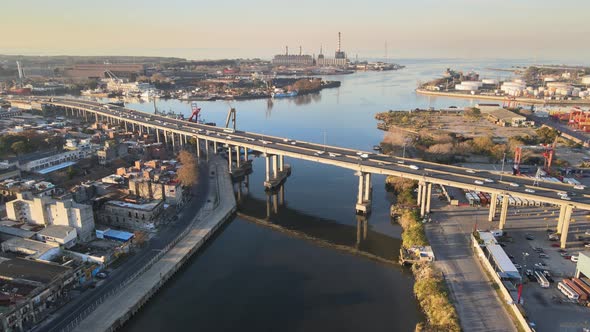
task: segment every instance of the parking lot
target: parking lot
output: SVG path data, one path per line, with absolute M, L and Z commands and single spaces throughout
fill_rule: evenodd
M 568 257 L 586 249 L 583 240 L 576 240 L 576 236 L 584 236 L 585 231 L 590 230 L 590 220 L 585 212 L 574 212 L 571 223 L 567 249 L 563 252 L 558 246 L 559 241 L 550 241 L 548 237 L 555 229 L 557 222 L 556 218 L 559 212 L 557 208 L 547 207 L 543 208 L 529 208 L 511 209 L 505 229 L 510 240 L 503 241 L 505 252 L 518 264 L 522 267 L 524 284 L 523 291 L 524 308 L 530 320 L 536 324 L 536 331 L 581 331 L 583 327 L 590 327 L 590 309 L 571 302 L 557 289 L 557 283 L 564 278 L 574 276 L 576 263 Z M 525 270 L 543 270 L 549 273 L 551 282 L 549 288 L 543 288 L 532 278 L 527 278 Z
M 535 331 L 552 331 L 580 332 L 584 328 L 590 328 L 590 309 L 569 301 L 557 288 L 557 283 L 565 277 L 571 277 L 575 272 L 576 263 L 563 257 L 559 245 L 559 241 L 549 241 L 548 235 L 555 231 L 560 208 L 551 206 L 539 207 L 520 207 L 510 206 L 505 230 L 508 236 L 501 242 L 505 250 L 515 263 L 521 266 L 524 284 L 523 289 L 524 308 L 529 319 L 536 324 Z M 431 216 L 434 223 L 446 223 L 452 220 L 466 235 L 476 227 L 481 230 L 493 230 L 498 229 L 499 210 L 495 222 L 487 222 L 489 208 L 464 206 L 459 207 L 446 205 L 436 199 Z M 574 211 L 568 237 L 567 255 L 576 254 L 581 251 L 590 251 L 590 249 L 584 247 L 584 240 L 577 239 L 577 236 L 586 236 L 585 232 L 590 230 L 590 215 L 585 211 Z M 547 270 L 553 281 L 548 288 L 543 288 L 535 281 L 530 281 L 525 274 L 526 270 Z M 547 258 L 541 258 L 539 254 L 544 254 Z M 435 226 L 428 225 L 427 230 Z M 541 263 L 545 266 L 534 266 Z

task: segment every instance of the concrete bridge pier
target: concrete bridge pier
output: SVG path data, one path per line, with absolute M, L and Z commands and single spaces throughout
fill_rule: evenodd
M 233 162 L 232 157 L 233 152 L 232 150 L 232 146 L 228 146 L 228 167 L 229 173 L 232 173 L 232 166 Z
M 561 234 L 563 226 L 563 223 L 566 211 L 567 205 L 563 204 L 560 206 L 560 210 L 558 218 L 558 222 L 556 230 L 556 233 Z
M 355 209 L 357 214 L 364 215 L 369 215 L 371 208 L 371 173 L 359 172 L 355 173 L 359 177 L 359 181 L 357 201 Z
M 356 220 L 357 218 L 357 224 L 356 245 L 357 250 L 360 246 L 361 242 L 367 239 L 368 227 L 368 220 L 366 216 L 362 215 L 357 215 Z
M 218 152 L 217 141 L 213 141 L 214 154 L 217 154 Z
M 508 195 L 504 194 L 502 198 L 502 203 L 500 217 L 499 225 L 499 229 L 504 229 L 508 213 L 509 199 Z
M 200 158 L 201 154 L 200 147 L 200 140 L 197 136 L 196 139 L 196 148 L 197 158 L 201 159 Z
M 421 205 L 422 195 L 423 187 L 422 183 L 419 183 L 418 185 L 417 200 L 417 204 Z
M 420 216 L 424 218 L 425 215 L 430 213 L 431 198 L 432 190 L 432 183 L 428 183 L 428 184 L 425 183 L 421 185 L 422 190 L 420 190 L 421 196 L 420 202 L 421 202 Z
M 276 155 L 272 155 L 266 154 L 266 175 L 264 185 L 266 189 L 271 190 L 276 188 L 282 184 L 291 173 L 291 169 L 289 165 L 285 165 L 284 162 L 283 156 Z
M 489 222 L 493 222 L 495 216 L 497 205 L 498 198 L 498 194 L 497 193 L 493 193 L 491 196 L 490 208 L 489 211 L 488 220 Z
M 573 210 L 573 206 L 569 205 L 565 205 L 565 210 L 562 224 L 560 242 L 560 248 L 565 249 L 567 244 L 567 240 L 571 218 Z M 560 217 L 561 219 L 561 215 L 560 213 Z

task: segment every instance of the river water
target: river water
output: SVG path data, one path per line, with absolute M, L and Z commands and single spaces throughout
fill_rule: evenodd
M 353 210 L 359 181 L 350 170 L 303 161 L 286 159 L 294 171 L 284 186 L 285 204 L 278 206 L 277 213 L 271 210 L 270 227 L 238 217 L 226 225 L 200 254 L 196 256 L 134 317 L 122 329 L 128 331 L 296 331 L 411 331 L 423 317 L 412 294 L 413 279 L 409 271 L 386 261 L 396 261 L 399 249 L 400 227 L 389 222 L 388 211 L 390 199 L 385 190 L 383 176 L 373 176 L 373 212 L 367 222 L 357 219 Z M 381 141 L 384 133 L 376 129 L 375 114 L 382 111 L 427 107 L 441 107 L 475 105 L 476 100 L 420 96 L 413 93 L 417 83 L 441 76 L 446 67 L 483 72 L 490 78 L 507 78 L 511 73 L 486 70 L 486 68 L 508 68 L 513 65 L 522 65 L 524 61 L 410 60 L 402 62 L 406 69 L 387 72 L 364 72 L 327 78 L 342 81 L 341 88 L 324 90 L 320 94 L 272 101 L 260 100 L 233 102 L 199 102 L 203 117 L 220 125 L 224 123 L 228 107 L 237 108 L 237 125 L 240 130 L 367 150 Z M 254 162 L 254 172 L 250 177 L 250 187 L 242 191 L 240 209 L 245 215 L 265 219 L 267 197 L 263 187 L 264 161 L 258 157 Z M 158 110 L 172 110 L 190 116 L 190 105 L 184 101 L 157 101 Z M 128 107 L 153 112 L 153 103 L 127 103 Z

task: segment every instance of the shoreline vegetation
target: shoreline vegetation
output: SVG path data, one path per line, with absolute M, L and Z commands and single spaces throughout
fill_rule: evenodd
M 426 318 L 426 322 L 421 322 L 416 325 L 415 332 L 422 332 L 445 331 L 456 332 L 461 331 L 459 320 L 456 310 L 450 300 L 448 290 L 442 274 L 431 262 L 419 262 L 413 264 L 411 269 L 415 280 L 413 292 Z M 394 192 L 397 198 L 397 204 L 392 209 L 396 213 L 398 221 L 403 230 L 402 235 L 402 247 L 406 249 L 417 246 L 424 246 L 428 244 L 423 225 L 420 221 L 416 208 L 416 200 L 413 193 L 417 185 L 416 181 L 389 176 L 386 181 L 388 189 Z

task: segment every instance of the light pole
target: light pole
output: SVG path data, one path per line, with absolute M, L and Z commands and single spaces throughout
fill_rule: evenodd
M 524 252 L 522 253 L 523 257 L 523 266 L 522 270 L 523 272 L 521 272 L 521 278 L 525 279 L 524 278 L 524 277 L 523 273 L 526 269 L 527 265 L 526 264 L 526 259 L 529 255 L 529 253 L 528 252 Z
M 502 168 L 501 170 L 500 181 L 502 181 L 503 174 L 504 172 L 504 168 L 506 156 L 506 154 L 504 151 L 502 162 Z

